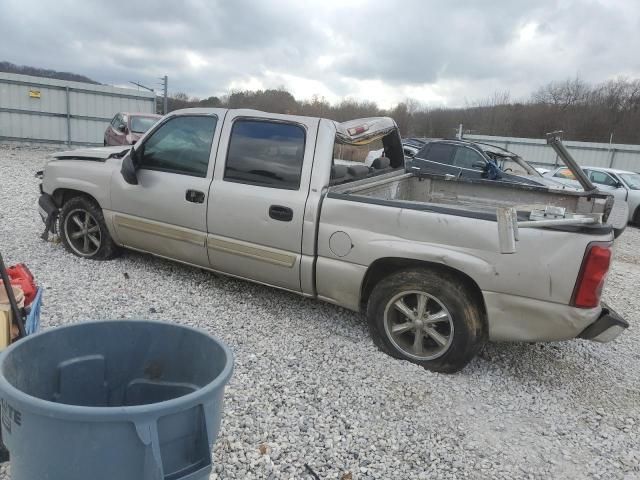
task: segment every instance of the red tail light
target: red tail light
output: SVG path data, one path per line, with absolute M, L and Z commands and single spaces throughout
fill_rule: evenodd
M 576 307 L 581 308 L 593 308 L 599 305 L 604 282 L 609 268 L 612 254 L 611 249 L 611 243 L 593 242 L 588 245 L 587 249 L 574 290 L 571 304 Z

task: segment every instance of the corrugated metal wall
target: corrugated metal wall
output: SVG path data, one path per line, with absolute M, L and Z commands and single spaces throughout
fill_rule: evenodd
M 640 172 L 640 145 L 613 144 L 603 143 L 565 141 L 563 143 L 581 166 L 595 166 L 616 168 Z M 558 160 L 552 148 L 546 144 L 546 140 L 540 139 L 475 135 L 465 135 L 463 139 L 487 142 L 505 148 L 519 155 L 528 162 L 538 166 L 553 166 L 557 164 L 562 165 L 562 161 Z
M 24 140 L 55 143 L 102 145 L 106 127 L 116 113 L 123 111 L 134 112 L 155 113 L 155 93 L 129 89 L 0 72 L 0 140 Z

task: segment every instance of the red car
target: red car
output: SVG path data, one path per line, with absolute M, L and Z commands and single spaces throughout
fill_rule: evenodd
M 119 145 L 132 145 L 136 143 L 146 131 L 158 121 L 161 117 L 160 115 L 145 113 L 135 113 L 121 112 L 116 114 L 107 128 L 104 135 L 104 146 Z

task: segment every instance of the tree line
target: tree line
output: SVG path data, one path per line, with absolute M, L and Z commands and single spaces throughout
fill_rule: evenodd
M 91 84 L 100 85 L 100 83 L 85 76 L 69 72 L 65 72 L 22 65 L 17 65 L 7 61 L 0 61 L 0 72 L 14 73 L 18 74 L 36 76 L 40 77 L 89 83 Z
M 566 140 L 640 144 L 640 79 L 619 78 L 598 84 L 590 84 L 577 77 L 563 81 L 551 82 L 539 88 L 526 100 L 514 101 L 508 92 L 498 92 L 487 99 L 457 108 L 429 107 L 409 98 L 388 110 L 381 109 L 375 102 L 347 99 L 333 105 L 323 98 L 315 96 L 306 100 L 298 100 L 284 88 L 253 91 L 233 91 L 221 97 L 191 98 L 183 93 L 172 95 L 168 100 L 169 110 L 192 107 L 251 108 L 274 113 L 284 113 L 328 118 L 339 121 L 372 116 L 390 116 L 395 119 L 403 135 L 433 138 L 453 137 L 461 123 L 466 133 L 529 138 L 543 138 L 546 132 L 564 130 L 563 136 Z

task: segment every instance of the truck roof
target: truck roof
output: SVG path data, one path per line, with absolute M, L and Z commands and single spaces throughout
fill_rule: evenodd
M 359 145 L 368 143 L 387 134 L 391 131 L 397 129 L 397 125 L 393 119 L 389 117 L 370 117 L 340 122 L 328 119 L 325 119 L 332 122 L 335 126 L 337 134 L 341 142 L 347 144 Z M 193 113 L 217 113 L 230 111 L 241 112 L 249 116 L 253 113 L 271 115 L 275 118 L 283 120 L 288 119 L 293 121 L 303 118 L 308 119 L 312 118 L 319 119 L 323 117 L 313 117 L 289 114 L 283 114 L 267 112 L 254 109 L 235 109 L 213 108 L 187 108 L 170 112 L 169 115 L 179 115 Z

